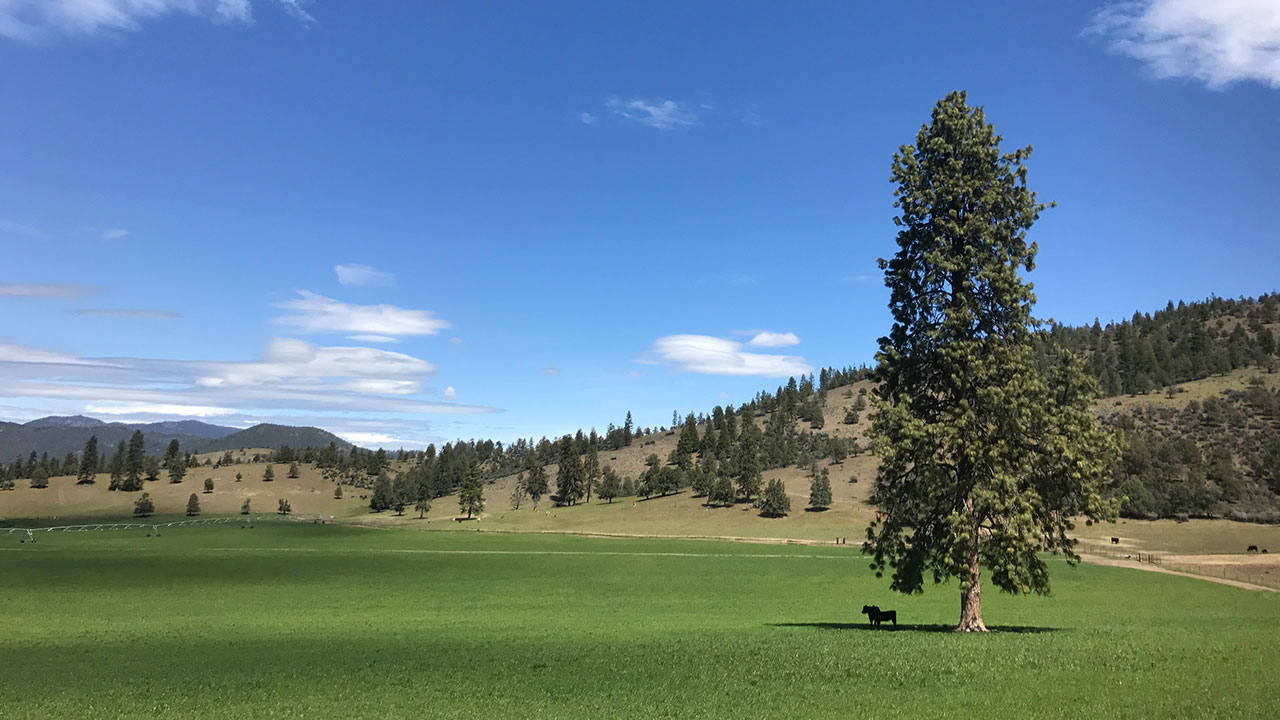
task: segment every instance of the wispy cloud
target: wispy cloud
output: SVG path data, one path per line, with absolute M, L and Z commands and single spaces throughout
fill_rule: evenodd
M 12 233 L 32 237 L 39 237 L 44 233 L 36 227 L 6 220 L 0 219 L 0 232 Z M 0 0 L 0 4 L 4 1 Z
M 112 367 L 109 363 L 81 358 L 73 355 L 56 351 L 4 342 L 0 342 L 0 364 L 10 364 L 52 366 L 75 366 Z
M 337 433 L 341 438 L 349 442 L 360 446 L 375 447 L 393 447 L 399 445 L 413 445 L 418 443 L 410 439 L 398 438 L 386 433 L 355 431 L 345 431 Z
M 561 370 L 557 366 L 551 365 L 547 365 L 542 368 L 541 372 L 544 376 L 553 377 L 561 375 Z
M 449 337 L 449 343 L 458 346 L 464 346 L 467 344 L 465 340 L 459 337 Z
M 447 400 L 455 400 L 457 397 L 457 393 L 456 389 L 452 386 L 447 386 L 442 393 L 442 397 Z
M 40 42 L 52 36 L 89 36 L 102 33 L 136 31 L 144 23 L 172 15 L 186 15 L 220 23 L 248 24 L 253 22 L 254 5 L 276 5 L 300 23 L 309 24 L 315 20 L 306 10 L 307 0 L 0 0 L 0 36 L 30 42 Z
M 579 119 L 582 124 L 592 125 L 596 123 L 598 119 L 596 115 L 587 112 L 583 112 L 579 114 Z
M 375 269 L 369 266 L 360 264 L 338 264 L 334 269 L 340 284 L 347 286 L 389 286 L 394 285 L 395 279 L 393 274 Z
M 121 228 L 109 228 L 102 233 L 101 237 L 105 240 L 113 240 L 122 238 L 129 235 L 129 231 Z
M 347 391 L 370 394 L 413 394 L 421 390 L 420 380 L 430 376 L 436 369 L 433 364 L 406 354 L 371 348 L 351 347 L 319 347 L 303 341 L 289 338 L 274 338 L 256 362 L 207 363 L 206 374 L 197 379 L 197 384 L 207 387 L 255 386 L 288 384 L 313 387 L 318 384 Z
M 1114 50 L 1144 62 L 1157 78 L 1191 78 L 1202 82 L 1211 89 L 1220 89 L 1240 81 L 1256 81 L 1274 88 L 1280 88 L 1280 4 L 1274 0 L 1139 0 L 1109 4 L 1096 14 L 1092 26 L 1085 32 L 1107 38 Z
M 755 347 L 783 347 L 796 345 L 801 342 L 799 338 L 796 334 L 790 332 L 782 333 L 767 331 L 760 331 L 749 340 L 748 345 Z
M 0 398 L 35 398 L 85 401 L 97 407 L 121 407 L 120 414 L 159 412 L 126 405 L 130 403 L 207 408 L 306 410 L 329 414 L 366 412 L 461 414 L 495 412 L 495 407 L 424 400 L 422 382 L 436 371 L 433 364 L 409 355 L 372 348 L 350 347 L 319 347 L 296 339 L 274 338 L 257 359 L 244 361 L 185 361 L 143 358 L 86 358 L 58 351 L 0 342 Z
M 183 317 L 182 313 L 167 310 L 155 309 L 95 308 L 82 308 L 69 311 L 73 314 L 82 316 L 108 318 L 133 319 L 178 319 Z
M 406 309 L 391 305 L 363 305 L 349 304 L 307 291 L 298 291 L 298 299 L 281 302 L 277 306 L 293 313 L 274 319 L 277 323 L 285 325 L 304 333 L 353 333 L 359 335 L 374 335 L 394 337 L 436 334 L 451 326 L 448 322 L 435 317 L 430 311 Z
M 400 342 L 397 338 L 389 336 L 379 335 L 360 334 L 348 336 L 347 339 L 359 342 L 389 344 Z
M 783 377 L 802 375 L 813 369 L 803 357 L 746 352 L 743 344 L 732 340 L 711 336 L 682 334 L 658 338 L 649 352 L 640 358 L 641 362 L 664 365 L 678 371 L 716 375 L 741 376 Z
M 619 117 L 661 130 L 669 130 L 697 125 L 699 117 L 686 103 L 667 99 L 653 100 L 642 98 L 623 99 L 616 97 L 605 98 L 604 106 Z
M 235 414 L 236 410 L 222 407 L 178 404 L 133 402 L 120 402 L 122 403 L 88 404 L 84 408 L 86 412 L 111 415 L 166 415 L 190 417 L 211 417 Z
M 46 283 L 0 283 L 0 297 L 54 299 L 79 299 L 100 294 L 103 290 L 99 286 L 84 284 Z

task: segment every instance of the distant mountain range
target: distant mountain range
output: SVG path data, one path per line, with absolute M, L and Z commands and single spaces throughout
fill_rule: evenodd
M 27 455 L 33 451 L 60 459 L 68 453 L 79 453 L 91 435 L 98 437 L 100 452 L 110 453 L 117 444 L 139 430 L 145 435 L 147 454 L 162 455 L 171 441 L 177 439 L 185 452 L 209 452 L 247 448 L 276 448 L 282 445 L 293 447 L 324 447 L 332 442 L 345 451 L 351 449 L 351 444 L 321 428 L 288 426 L 263 423 L 244 429 L 215 425 L 194 420 L 168 421 L 152 423 L 129 423 L 109 422 L 81 415 L 69 416 L 50 416 L 19 424 L 0 421 L 0 461 L 8 462 Z

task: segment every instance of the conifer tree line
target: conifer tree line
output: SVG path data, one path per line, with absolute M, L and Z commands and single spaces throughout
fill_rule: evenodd
M 837 462 L 869 448 L 824 433 L 824 409 L 830 391 L 872 378 L 867 366 L 823 369 L 758 394 L 739 406 L 716 407 L 707 413 L 673 414 L 671 426 L 637 427 L 629 411 L 621 423 L 553 439 L 461 440 L 416 451 L 328 447 L 280 448 L 248 456 L 227 451 L 202 465 L 217 467 L 243 461 L 285 465 L 289 476 L 297 477 L 299 464 L 312 464 L 337 485 L 367 490 L 373 510 L 399 510 L 455 493 L 473 476 L 483 485 L 513 474 L 519 479 L 511 504 L 547 499 L 563 505 L 633 496 L 654 498 L 688 489 L 711 505 L 762 501 L 761 472 L 782 467 L 808 467 L 821 458 Z M 1179 416 L 1175 432 L 1140 413 L 1132 419 L 1113 414 L 1103 417 L 1108 426 L 1125 428 L 1131 441 L 1107 494 L 1126 498 L 1121 513 L 1131 517 L 1227 516 L 1280 522 L 1280 447 L 1270 404 L 1252 387 L 1249 394 L 1192 404 Z M 1172 393 L 1180 383 L 1251 366 L 1270 374 L 1280 362 L 1273 326 L 1280 320 L 1280 294 L 1169 304 L 1162 310 L 1114 323 L 1072 327 L 1051 323 L 1037 335 L 1037 365 L 1047 372 L 1055 347 L 1072 351 L 1108 395 L 1145 393 L 1163 389 Z M 134 492 L 163 475 L 170 483 L 181 483 L 200 462 L 173 440 L 160 458 L 148 456 L 141 431 L 114 447 L 101 447 L 93 436 L 79 453 L 58 458 L 35 452 L 0 465 L 0 490 L 14 488 L 20 479 L 37 488 L 47 487 L 50 477 L 73 476 L 81 483 L 94 483 L 98 474 L 108 474 L 108 489 Z M 601 455 L 650 440 L 653 435 L 677 435 L 677 448 L 665 458 L 651 457 L 640 477 L 622 477 Z M 871 411 L 861 394 L 843 416 L 843 424 L 856 424 Z
M 1272 293 L 1255 298 L 1228 299 L 1212 297 L 1202 302 L 1174 304 L 1171 300 L 1164 309 L 1151 314 L 1135 312 L 1131 319 L 1103 326 L 1096 318 L 1091 326 L 1069 327 L 1051 324 L 1041 346 L 1042 353 L 1054 345 L 1066 348 L 1085 360 L 1086 368 L 1098 380 L 1104 395 L 1138 394 L 1255 365 L 1274 373 L 1278 362 L 1276 333 L 1268 325 L 1280 322 L 1280 295 Z

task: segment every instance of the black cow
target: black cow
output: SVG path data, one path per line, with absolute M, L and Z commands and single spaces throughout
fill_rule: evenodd
M 1118 545 L 1120 541 L 1120 538 L 1116 537 L 1111 537 L 1111 544 L 1116 545 Z
M 1257 545 L 1249 545 L 1247 548 L 1246 552 L 1251 552 L 1255 553 L 1259 552 L 1259 549 Z
M 868 616 L 869 622 L 872 627 L 878 627 L 883 621 L 887 620 L 891 621 L 896 629 L 896 611 L 892 610 L 881 611 L 877 606 L 864 605 L 860 613 Z

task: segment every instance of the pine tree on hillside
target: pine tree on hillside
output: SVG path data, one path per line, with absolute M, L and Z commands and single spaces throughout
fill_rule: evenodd
M 120 489 L 126 491 L 136 491 L 142 489 L 145 457 L 145 442 L 143 434 L 140 430 L 135 430 L 129 440 L 125 457 L 123 479 L 120 485 Z
M 769 480 L 761 499 L 761 516 L 775 518 L 786 516 L 790 511 L 790 500 L 786 493 L 785 488 L 780 479 Z
M 200 508 L 198 494 L 192 493 L 189 497 L 186 508 L 186 514 L 189 516 L 194 516 L 200 514 Z
M 178 464 L 182 464 L 185 471 L 185 464 L 184 457 L 181 451 L 178 439 L 173 439 L 167 446 L 163 461 L 165 469 L 171 469 Z
M 559 466 L 556 481 L 556 493 L 552 498 L 558 505 L 574 505 L 582 493 L 584 471 L 579 453 L 575 445 L 570 438 L 566 436 L 561 443 Z
M 110 474 L 109 490 L 121 490 L 124 480 L 126 451 L 126 442 L 122 439 L 119 443 L 115 452 L 108 463 L 107 469 Z
M 135 517 L 145 517 L 153 515 L 155 510 L 153 501 L 148 493 L 144 492 L 136 501 L 133 513 Z
M 393 507 L 395 494 L 392 482 L 390 478 L 385 472 L 381 472 L 378 476 L 373 488 L 370 498 L 370 509 L 374 512 L 381 512 Z
M 86 443 L 81 455 L 77 478 L 77 484 L 93 484 L 99 463 L 98 450 L 98 438 L 93 434 Z
M 614 498 L 619 496 L 622 491 L 622 483 L 616 471 L 611 467 L 606 467 L 603 473 L 603 478 L 598 491 L 599 497 L 606 499 L 611 505 Z
M 484 507 L 483 484 L 476 466 L 472 465 L 468 471 L 465 479 L 459 487 L 459 504 L 461 512 L 465 512 L 468 519 L 483 512 Z
M 832 491 L 828 468 L 823 468 L 820 473 L 813 477 L 810 487 L 809 506 L 815 509 L 822 510 L 829 508 L 832 502 Z
M 536 509 L 540 500 L 549 490 L 549 484 L 548 475 L 544 466 L 532 460 L 527 467 L 525 485 L 526 490 Z
M 592 492 L 598 484 L 601 476 L 601 468 L 597 450 L 595 446 L 591 445 L 583 457 L 582 488 L 585 494 L 585 502 L 590 503 Z
M 143 473 L 145 481 L 152 482 L 158 480 L 161 469 L 161 463 L 159 459 L 153 456 L 145 456 L 143 462 Z

